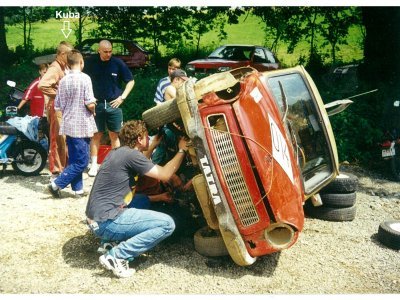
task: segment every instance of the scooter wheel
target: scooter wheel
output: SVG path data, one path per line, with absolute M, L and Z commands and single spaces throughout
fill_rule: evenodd
M 18 145 L 17 147 L 12 164 L 13 169 L 19 174 L 25 176 L 30 176 L 37 175 L 44 169 L 47 159 L 47 154 L 44 148 L 38 143 L 30 141 L 25 141 Z

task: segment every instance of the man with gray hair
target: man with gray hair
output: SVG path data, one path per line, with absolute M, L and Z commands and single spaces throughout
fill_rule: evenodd
M 104 131 L 108 130 L 109 137 L 111 141 L 112 148 L 116 148 L 120 146 L 118 135 L 123 123 L 123 114 L 120 106 L 128 96 L 135 84 L 132 73 L 124 62 L 120 59 L 112 56 L 112 43 L 106 39 L 99 42 L 98 55 L 90 56 L 85 62 L 84 72 L 90 76 L 92 81 L 94 94 L 97 101 L 95 118 L 98 131 L 93 137 L 91 141 L 91 167 L 88 173 L 89 176 L 96 176 L 98 168 L 97 157 L 101 139 Z M 125 82 L 126 84 L 123 90 L 120 82 Z

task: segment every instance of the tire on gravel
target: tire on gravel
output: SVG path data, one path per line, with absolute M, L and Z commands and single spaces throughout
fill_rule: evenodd
M 357 190 L 358 186 L 358 177 L 350 173 L 342 172 L 336 177 L 336 178 L 320 191 L 320 193 L 349 193 L 354 192 Z
M 142 119 L 146 124 L 148 130 L 150 131 L 158 128 L 159 127 L 177 120 L 177 119 L 181 118 L 176 99 L 164 102 L 161 104 L 151 108 L 147 110 L 142 113 Z
M 310 202 L 309 205 L 304 205 L 304 211 L 307 216 L 318 219 L 329 221 L 339 222 L 350 221 L 354 220 L 356 215 L 356 205 L 349 207 L 338 208 L 325 206 L 314 207 Z
M 377 236 L 379 241 L 383 244 L 388 247 L 396 250 L 400 250 L 400 221 L 398 220 L 396 221 L 385 221 L 383 222 L 379 225 L 378 234 Z
M 356 194 L 357 193 L 353 192 L 351 193 L 333 194 L 320 194 L 323 205 L 329 207 L 343 208 L 348 207 L 354 206 L 356 202 Z
M 194 238 L 194 243 L 195 249 L 198 253 L 202 255 L 211 257 L 224 256 L 229 255 L 228 251 L 226 247 L 223 239 L 219 231 L 209 229 L 207 226 L 200 229 L 195 233 Z

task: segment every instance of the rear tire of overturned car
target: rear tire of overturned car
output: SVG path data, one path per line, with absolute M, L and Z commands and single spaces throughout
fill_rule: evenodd
M 325 206 L 314 207 L 311 203 L 306 203 L 304 207 L 305 214 L 313 218 L 329 221 L 341 222 L 348 221 L 354 221 L 356 214 L 356 205 L 349 207 L 338 208 Z
M 176 99 L 164 102 L 161 104 L 151 108 L 143 112 L 142 117 L 143 120 L 146 124 L 148 130 L 150 131 L 158 128 L 159 127 L 172 122 L 180 118 L 180 113 L 178 108 Z
M 379 225 L 378 234 L 377 236 L 379 241 L 386 246 L 393 249 L 398 250 L 400 249 L 400 221 L 384 221 Z
M 226 247 L 223 239 L 219 231 L 210 229 L 207 226 L 200 229 L 195 233 L 194 238 L 194 245 L 195 249 L 198 253 L 202 255 L 211 257 L 224 256 L 229 255 L 228 251 Z
M 358 186 L 358 177 L 352 174 L 344 172 L 341 172 L 338 176 L 320 191 L 320 193 L 338 193 L 336 194 L 343 193 L 351 193 L 356 191 Z

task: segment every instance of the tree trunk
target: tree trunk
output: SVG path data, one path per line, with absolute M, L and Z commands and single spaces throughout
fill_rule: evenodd
M 1 62 L 0 64 L 4 64 L 5 65 L 8 59 L 8 48 L 6 40 L 6 36 L 5 23 L 4 18 L 5 20 L 5 8 L 0 6 L 0 56 L 2 59 L 0 60 Z

